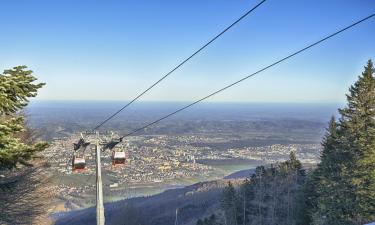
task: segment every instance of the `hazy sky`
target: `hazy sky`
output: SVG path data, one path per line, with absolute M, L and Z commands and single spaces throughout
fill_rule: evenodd
M 16 0 L 5 0 L 0 2 L 0 70 L 19 65 L 27 65 L 32 69 L 40 80 L 47 83 L 36 99 L 63 100 L 129 100 L 150 85 L 211 38 L 253 6 L 259 2 L 254 0 L 220 0 L 158 1 L 152 0 L 116 1 L 66 0 L 62 1 Z M 158 86 L 141 99 L 149 101 L 192 101 L 261 68 L 331 33 L 375 12 L 375 0 L 268 0 L 252 14 L 241 22 Z M 350 84 L 355 81 L 369 57 L 375 59 L 375 18 L 372 19 L 340 35 L 225 92 L 211 99 L 211 101 L 290 102 L 342 102 Z

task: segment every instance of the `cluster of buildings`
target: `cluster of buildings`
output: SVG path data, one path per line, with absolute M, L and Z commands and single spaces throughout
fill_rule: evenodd
M 117 192 L 130 186 L 143 185 L 155 185 L 164 183 L 175 184 L 182 184 L 185 179 L 197 178 L 201 180 L 212 178 L 216 171 L 216 167 L 204 162 L 210 161 L 238 159 L 245 160 L 260 161 L 265 164 L 282 161 L 288 158 L 290 151 L 295 151 L 299 159 L 304 163 L 316 163 L 319 159 L 320 144 L 276 144 L 254 147 L 223 148 L 217 149 L 210 144 L 225 143 L 230 140 L 224 137 L 192 136 L 180 136 L 159 135 L 155 136 L 136 136 L 125 139 L 115 147 L 115 151 L 124 151 L 126 156 L 125 164 L 113 166 L 111 159 L 111 150 L 103 151 L 101 157 L 105 191 Z M 93 146 L 88 146 L 84 152 L 80 150 L 86 161 L 86 169 L 79 172 L 72 172 L 72 159 L 74 154 L 73 143 L 80 139 L 80 135 L 76 134 L 67 138 L 54 140 L 50 148 L 45 152 L 45 156 L 49 159 L 52 169 L 62 181 L 58 185 L 60 192 L 60 197 L 66 199 L 72 196 L 80 196 L 95 192 L 95 152 Z M 102 141 L 109 140 L 116 135 L 107 134 L 101 137 Z M 87 140 L 93 140 L 94 136 L 87 135 Z
M 309 164 L 315 164 L 319 162 L 319 153 L 322 147 L 318 144 L 289 144 L 285 145 L 279 144 L 273 144 L 275 145 L 256 147 L 234 148 L 228 149 L 226 156 L 231 156 L 232 158 L 243 159 L 255 160 L 264 162 L 267 164 L 275 163 L 287 160 L 291 151 L 295 152 L 298 158 L 302 163 Z

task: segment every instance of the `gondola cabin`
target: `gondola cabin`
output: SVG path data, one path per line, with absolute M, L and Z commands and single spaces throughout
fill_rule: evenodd
M 73 157 L 72 166 L 72 170 L 77 172 L 84 171 L 86 166 L 85 158 L 84 157 L 74 156 Z
M 125 163 L 126 158 L 125 157 L 125 152 L 121 151 L 112 151 L 112 164 L 113 166 L 120 165 L 124 165 Z

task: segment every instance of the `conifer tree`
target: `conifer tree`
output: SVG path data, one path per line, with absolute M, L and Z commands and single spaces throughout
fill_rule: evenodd
M 230 225 L 238 225 L 237 221 L 238 217 L 237 209 L 238 205 L 237 206 L 238 201 L 238 197 L 235 189 L 232 183 L 230 182 L 229 182 L 227 187 L 224 188 L 221 200 L 221 208 L 223 209 L 224 213 L 225 221 L 226 219 L 225 224 Z
M 321 158 L 321 162 L 313 173 L 308 185 L 313 185 L 313 190 L 310 189 L 308 205 L 312 208 L 311 212 L 313 224 L 328 224 L 332 225 L 361 224 L 375 220 L 375 83 L 373 62 L 369 60 L 364 71 L 355 84 L 350 87 L 347 97 L 347 106 L 339 111 L 341 117 L 337 123 L 333 117 L 331 120 L 325 137 L 322 144 L 323 148 Z
M 348 104 L 345 108 L 340 110 L 341 117 L 340 124 L 344 137 L 346 151 L 349 159 L 346 164 L 346 168 L 349 176 L 347 182 L 349 187 L 351 188 L 350 193 L 355 195 L 353 199 L 354 206 L 348 215 L 354 223 L 360 224 L 364 222 L 375 220 L 375 89 L 374 66 L 370 59 L 364 71 L 355 84 L 350 87 L 347 97 Z
M 46 148 L 47 144 L 42 142 L 34 144 L 23 143 L 21 139 L 17 135 L 25 131 L 24 122 L 24 117 L 18 113 L 28 104 L 28 98 L 37 96 L 37 90 L 45 84 L 41 83 L 35 84 L 36 79 L 32 74 L 32 70 L 27 70 L 27 66 L 19 66 L 12 69 L 4 71 L 0 76 L 0 169 L 13 169 L 18 163 L 25 164 L 34 156 L 36 152 L 40 151 Z
M 307 205 L 311 206 L 311 217 L 315 224 L 346 224 L 345 218 L 341 216 L 347 207 L 345 202 L 343 202 L 340 196 L 344 195 L 346 189 L 343 185 L 345 174 L 345 163 L 348 158 L 341 144 L 338 127 L 334 117 L 332 117 L 329 123 L 329 125 L 322 143 L 323 149 L 321 156 L 321 162 L 316 170 L 312 173 L 311 178 L 307 183 L 307 190 L 309 190 L 308 196 L 310 203 Z

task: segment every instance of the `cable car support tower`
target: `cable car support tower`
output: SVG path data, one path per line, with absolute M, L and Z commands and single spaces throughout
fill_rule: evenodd
M 96 175 L 96 217 L 97 225 L 105 225 L 104 205 L 103 192 L 103 187 L 101 167 L 101 151 L 109 150 L 112 151 L 112 165 L 125 164 L 125 154 L 120 154 L 120 157 L 117 153 L 124 153 L 115 150 L 116 145 L 122 142 L 121 136 L 118 140 L 113 138 L 113 132 L 111 136 L 111 140 L 102 141 L 99 135 L 99 131 L 86 131 L 85 134 L 89 136 L 86 137 L 85 138 L 81 132 L 81 138 L 78 143 L 74 143 L 74 150 L 77 151 L 83 150 L 92 143 L 94 146 L 95 151 Z M 86 163 L 84 159 L 84 152 L 80 159 L 80 169 L 85 169 Z M 74 155 L 73 159 L 73 163 L 72 167 L 73 171 L 81 171 L 75 169 L 77 166 L 76 158 Z
M 96 204 L 96 217 L 97 225 L 105 225 L 104 207 L 103 194 L 103 188 L 101 170 L 101 161 L 100 152 L 101 150 L 99 140 L 100 140 L 98 131 L 96 131 L 96 141 L 95 145 L 96 155 Z
M 80 171 L 85 170 L 86 165 L 85 156 L 85 151 L 88 146 L 94 145 L 94 148 L 90 148 L 90 150 L 95 149 L 96 177 L 96 217 L 97 225 L 105 225 L 104 207 L 103 192 L 103 188 L 101 168 L 101 149 L 106 150 L 108 144 L 114 142 L 105 143 L 107 142 L 102 142 L 99 136 L 99 132 L 97 130 L 96 132 L 90 131 L 86 131 L 85 134 L 87 135 L 85 138 L 81 132 L 81 139 L 76 143 L 74 143 L 74 153 L 72 165 L 72 171 Z M 80 156 L 78 162 L 77 157 L 78 151 L 83 151 Z M 103 148 L 100 146 L 104 144 Z

